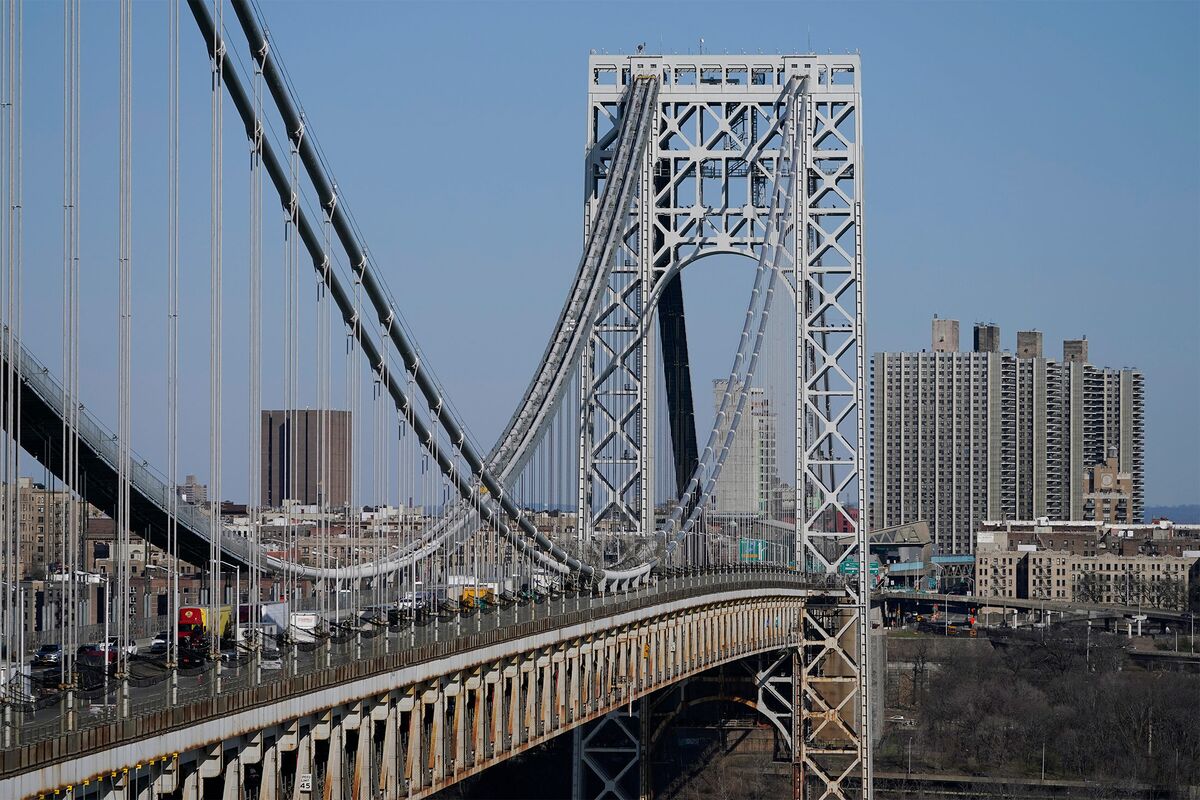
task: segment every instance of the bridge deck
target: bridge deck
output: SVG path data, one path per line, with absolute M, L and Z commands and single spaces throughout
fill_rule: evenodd
M 570 599 L 547 608 L 518 608 L 361 639 L 333 643 L 293 660 L 278 679 L 255 686 L 253 670 L 246 667 L 224 674 L 219 689 L 211 670 L 194 685 L 180 687 L 177 702 L 171 705 L 167 683 L 139 697 L 129 719 L 115 719 L 115 706 L 106 706 L 80 730 L 64 732 L 61 714 L 41 723 L 17 726 L 18 743 L 4 751 L 0 767 L 0 795 L 17 797 L 87 775 L 111 765 L 184 752 L 240 733 L 424 681 L 562 641 L 703 606 L 755 598 L 840 598 L 844 590 L 823 576 L 766 572 L 729 574 L 662 580 L 656 588 L 636 595 Z

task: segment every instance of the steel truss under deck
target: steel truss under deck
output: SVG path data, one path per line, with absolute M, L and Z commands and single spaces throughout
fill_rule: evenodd
M 770 233 L 771 200 L 785 141 L 795 141 L 803 180 L 792 181 L 794 195 L 781 231 L 788 287 L 796 301 L 796 546 L 798 570 L 859 574 L 830 605 L 810 604 L 796 633 L 795 664 L 784 658 L 775 665 L 792 677 L 794 702 L 803 712 L 792 716 L 797 798 L 869 797 L 871 775 L 867 704 L 868 576 L 855 567 L 868 561 L 865 531 L 855 514 L 865 507 L 865 363 L 860 73 L 858 56 L 592 56 L 589 61 L 589 108 L 585 190 L 585 236 L 590 234 L 613 154 L 612 131 L 620 128 L 627 85 L 641 76 L 656 76 L 660 85 L 651 129 L 655 135 L 641 165 L 636 197 L 628 212 L 604 299 L 582 361 L 579 483 L 580 537 L 588 537 L 599 528 L 645 534 L 655 531 L 653 442 L 656 334 L 650 298 L 679 279 L 682 268 L 709 254 L 732 253 L 756 258 Z M 669 397 L 673 434 L 692 413 L 690 397 Z M 694 442 L 673 442 L 677 468 L 694 453 Z M 684 329 L 681 304 L 661 333 Z M 615 359 L 619 368 L 597 378 L 597 368 Z M 663 354 L 675 353 L 679 344 L 663 340 Z

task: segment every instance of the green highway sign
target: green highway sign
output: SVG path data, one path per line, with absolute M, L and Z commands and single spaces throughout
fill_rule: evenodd
M 739 561 L 765 561 L 767 554 L 767 544 L 766 540 L 742 538 L 739 541 Z
M 841 562 L 838 567 L 838 572 L 843 575 L 853 576 L 859 574 L 860 565 L 858 560 L 848 558 Z M 879 575 L 881 566 L 878 560 L 872 559 L 869 563 L 869 570 L 872 575 Z

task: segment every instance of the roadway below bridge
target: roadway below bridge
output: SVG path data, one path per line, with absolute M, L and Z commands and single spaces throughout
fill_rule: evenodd
M 928 611 L 940 610 L 958 614 L 964 614 L 982 609 L 1000 610 L 1002 614 L 1014 611 L 1029 613 L 1047 614 L 1050 621 L 1056 614 L 1062 622 L 1090 620 L 1108 623 L 1144 615 L 1147 623 L 1160 626 L 1189 626 L 1195 619 L 1189 611 L 1134 606 L 1105 605 L 1029 598 L 1004 598 L 969 595 L 941 594 L 907 591 L 883 591 L 875 594 L 872 599 L 873 604 L 884 606 L 885 613 L 893 609 Z
M 368 782 L 386 796 L 423 797 L 643 696 L 720 664 L 794 645 L 805 604 L 838 607 L 845 593 L 835 579 L 786 571 L 759 570 L 664 578 L 637 594 L 565 598 L 542 606 L 510 608 L 434 624 L 331 640 L 306 652 L 293 650 L 280 671 L 258 674 L 251 664 L 220 672 L 214 667 L 175 686 L 170 682 L 129 692 L 128 699 L 108 693 L 71 731 L 66 716 L 16 715 L 0 767 L 0 798 L 38 797 L 74 786 L 74 799 L 138 796 L 144 791 L 202 797 L 207 783 L 238 784 L 238 797 L 289 798 L 302 776 L 325 775 L 324 781 Z

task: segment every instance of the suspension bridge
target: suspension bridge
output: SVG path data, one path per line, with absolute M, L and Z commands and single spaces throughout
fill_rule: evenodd
M 859 59 L 852 55 L 590 55 L 583 244 L 568 294 L 526 391 L 493 446 L 480 445 L 442 386 L 351 212 L 353 186 L 339 185 L 316 133 L 329 122 L 308 117 L 260 10 L 249 0 L 169 2 L 165 166 L 155 173 L 164 201 L 151 221 L 134 210 L 133 2 L 119 0 L 119 42 L 117 248 L 103 263 L 118 298 L 107 329 L 85 329 L 79 306 L 99 257 L 81 234 L 82 39 L 80 0 L 63 2 L 61 297 L 30 297 L 24 248 L 24 56 L 55 44 L 26 39 L 23 1 L 3 0 L 3 409 L 3 727 L 0 796 L 19 798 L 324 800 L 426 797 L 565 733 L 575 736 L 575 797 L 647 797 L 648 698 L 725 664 L 742 664 L 754 679 L 753 705 L 789 755 L 795 798 L 869 798 L 868 603 L 864 509 L 865 408 L 862 166 Z M 714 423 L 699 431 L 683 294 L 684 268 L 710 256 L 734 254 L 753 275 L 728 374 L 713 384 Z M 133 382 L 135 313 L 161 325 L 164 464 L 137 455 L 131 447 L 146 392 Z M 204 307 L 182 291 L 180 207 L 196 197 L 209 203 L 208 341 L 188 342 L 179 318 Z M 45 542 L 47 574 L 34 580 L 17 477 L 35 469 L 65 499 Z M 191 150 L 180 147 L 184 88 L 204 85 L 211 106 L 206 188 L 182 179 Z M 181 429 L 181 351 L 208 353 L 207 454 Z M 117 429 L 87 408 L 86 341 L 116 338 Z M 160 648 L 146 648 L 134 608 L 154 591 L 167 624 Z M 87 526 L 100 514 L 114 521 L 107 571 L 90 570 Z M 179 463 L 209 461 L 207 499 L 180 497 Z M 135 231 L 166 218 L 164 252 L 135 265 Z M 254 433 L 272 405 L 283 409 L 279 465 Z M 61 307 L 61 338 L 47 344 L 27 310 Z M 139 547 L 163 555 L 155 590 L 128 554 Z M 153 270 L 166 291 L 151 308 L 133 282 Z M 333 447 L 334 413 L 349 410 L 348 459 Z M 278 467 L 287 500 L 268 503 L 259 476 Z M 244 448 L 246 485 L 222 479 L 233 448 Z M 223 355 L 246 352 L 245 381 L 233 381 Z M 231 161 L 248 166 L 236 190 L 224 182 Z M 31 666 L 35 640 L 59 649 Z M 210 80 L 185 74 L 205 54 Z M 234 294 L 246 313 L 225 313 Z

